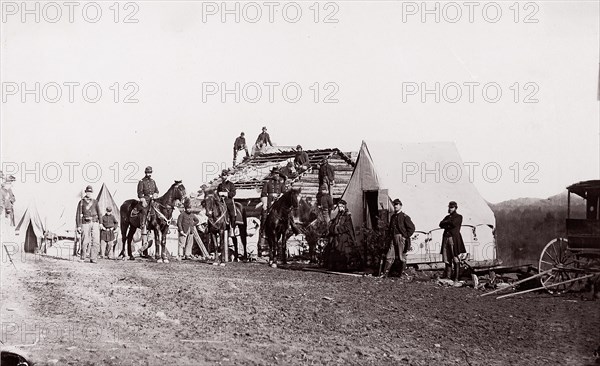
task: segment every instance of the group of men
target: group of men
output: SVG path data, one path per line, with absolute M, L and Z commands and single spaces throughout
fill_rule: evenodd
M 97 200 L 92 197 L 93 193 L 92 185 L 88 185 L 85 190 L 85 194 L 78 204 L 76 216 L 77 233 L 81 236 L 80 261 L 84 262 L 89 255 L 90 263 L 97 263 L 98 258 L 114 258 L 115 240 L 116 237 L 115 232 L 118 228 L 118 222 L 112 211 L 112 207 L 106 207 L 105 213 L 102 214 Z
M 246 142 L 245 133 L 241 132 L 239 136 L 235 139 L 233 149 L 233 166 L 235 166 L 237 162 L 237 155 L 241 150 L 245 151 L 246 159 L 250 156 Z M 273 146 L 270 136 L 267 131 L 267 127 L 262 127 L 261 133 L 258 136 L 256 140 L 255 145 L 256 152 L 260 152 L 267 146 Z
M 402 211 L 402 203 L 398 198 L 393 201 L 394 212 L 391 217 L 387 231 L 387 235 L 388 245 L 385 258 L 385 263 L 381 277 L 387 277 L 394 262 L 399 261 L 399 274 L 401 275 L 406 267 L 406 255 L 410 248 L 410 240 L 415 231 L 415 226 L 410 217 Z M 458 281 L 460 274 L 460 254 L 467 252 L 460 231 L 463 218 L 457 211 L 459 205 L 454 201 L 450 201 L 448 205 L 448 215 L 439 223 L 439 227 L 444 229 L 442 239 L 441 252 L 443 261 L 445 265 L 445 269 L 442 277 L 453 280 L 455 286 L 459 286 Z

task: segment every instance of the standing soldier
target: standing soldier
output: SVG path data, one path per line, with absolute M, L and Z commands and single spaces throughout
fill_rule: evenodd
M 239 151 L 244 150 L 247 158 L 248 156 L 249 158 L 249 154 L 245 138 L 245 133 L 241 132 L 240 136 L 236 138 L 233 148 L 233 166 L 235 166 L 236 165 L 237 155 Z
M 140 224 L 142 235 L 142 243 L 143 247 L 146 247 L 148 242 L 147 233 L 147 229 L 148 213 L 153 199 L 158 198 L 159 191 L 157 187 L 156 182 L 150 177 L 153 171 L 151 166 L 145 167 L 145 177 L 138 182 L 137 191 L 138 197 L 140 200 L 142 207 L 142 214 L 140 220 Z
M 460 264 L 458 255 L 462 253 L 466 253 L 466 249 L 460 231 L 462 224 L 463 217 L 456 212 L 458 207 L 456 201 L 450 201 L 448 207 L 448 215 L 440 222 L 439 227 L 444 229 L 443 235 L 441 252 L 445 268 L 444 274 L 442 278 L 449 278 L 454 280 L 454 285 L 458 286 Z
M 334 205 L 333 200 L 331 196 L 328 191 L 327 187 L 324 183 L 320 188 L 320 189 L 316 196 L 316 203 L 324 219 L 327 224 L 330 222 L 331 214 Z
M 294 163 L 295 167 L 299 174 L 309 169 L 309 158 L 308 154 L 304 151 L 303 150 L 301 145 L 297 145 L 296 150 L 294 161 Z
M 255 144 L 258 150 L 262 150 L 262 148 L 267 146 L 268 145 L 272 147 L 273 145 L 270 138 L 269 134 L 267 133 L 267 129 L 266 127 L 262 127 L 262 132 L 259 134 Z
M 327 159 L 324 159 L 321 164 L 318 175 L 319 186 L 326 184 L 329 193 L 332 193 L 331 189 L 335 183 L 335 173 L 333 167 L 329 164 Z
M 118 222 L 114 215 L 112 213 L 112 209 L 109 205 L 106 209 L 106 213 L 102 217 L 100 221 L 100 227 L 101 231 L 100 236 L 100 259 L 104 258 L 111 259 L 112 253 L 114 248 L 115 232 Z
M 193 234 L 193 230 L 199 223 L 199 219 L 191 211 L 191 202 L 188 197 L 184 202 L 184 206 L 185 210 L 179 216 L 177 222 L 179 243 L 178 248 L 177 261 L 182 260 L 180 259 L 188 260 L 192 259 L 192 255 L 193 237 L 189 237 Z
M 11 226 L 15 226 L 14 211 L 14 204 L 16 200 L 15 196 L 12 190 L 12 185 L 16 180 L 15 176 L 10 175 L 7 179 L 7 183 L 6 190 L 7 188 L 9 198 L 7 206 L 5 209 L 5 212 L 8 219 L 8 225 Z
M 393 263 L 398 260 L 400 265 L 399 274 L 402 275 L 406 265 L 406 254 L 410 246 L 410 238 L 414 233 L 415 227 L 410 217 L 403 212 L 402 211 L 402 203 L 398 198 L 393 201 L 394 212 L 391 216 L 388 231 L 389 248 L 388 248 L 385 260 L 385 264 L 382 277 L 387 277 L 391 268 Z
M 77 208 L 76 221 L 77 230 L 78 234 L 82 234 L 82 244 L 80 261 L 84 262 L 88 251 L 90 255 L 90 263 L 97 263 L 98 247 L 100 238 L 99 221 L 101 214 L 99 206 L 96 200 L 92 197 L 93 189 L 89 184 L 85 190 L 85 195 L 80 201 Z
M 236 216 L 234 203 L 233 199 L 236 194 L 236 188 L 234 183 L 229 180 L 228 175 L 228 170 L 223 169 L 221 175 L 222 182 L 218 185 L 217 190 L 219 196 L 223 198 L 226 205 L 229 219 L 229 224 L 232 230 L 235 226 L 236 220 Z

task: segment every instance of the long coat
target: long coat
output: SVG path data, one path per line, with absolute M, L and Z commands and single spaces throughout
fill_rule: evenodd
M 453 252 L 456 256 L 461 253 L 466 253 L 466 249 L 460 231 L 463 219 L 462 215 L 458 214 L 456 211 L 448 215 L 440 222 L 439 227 L 444 229 L 443 238 L 452 237 L 453 243 Z M 443 244 L 442 248 L 440 253 L 443 253 Z
M 330 223 L 329 229 L 330 241 L 326 256 L 326 264 L 330 269 L 337 270 L 349 270 L 356 269 L 360 264 L 360 255 L 356 243 L 356 238 L 350 212 L 344 211 L 336 216 Z

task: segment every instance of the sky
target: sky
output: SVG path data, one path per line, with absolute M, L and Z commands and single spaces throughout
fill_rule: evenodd
M 495 202 L 521 197 L 546 197 L 562 192 L 568 184 L 582 180 L 596 179 L 600 176 L 599 53 L 599 5 L 598 1 L 474 2 L 472 9 L 458 2 L 437 2 L 352 1 L 320 2 L 226 2 L 180 1 L 76 2 L 72 9 L 62 3 L 28 2 L 26 10 L 19 2 L 2 2 L 0 71 L 2 84 L 1 157 L 3 170 L 16 176 L 17 211 L 23 211 L 30 201 L 52 209 L 75 206 L 80 191 L 90 184 L 98 191 L 104 181 L 119 201 L 134 197 L 145 166 L 154 167 L 154 177 L 163 193 L 174 179 L 182 179 L 188 191 L 195 191 L 221 168 L 231 165 L 233 140 L 243 130 L 251 144 L 265 125 L 275 145 L 303 145 L 305 149 L 337 147 L 345 151 L 358 151 L 362 140 L 410 142 L 453 141 L 468 167 L 464 169 L 486 201 Z M 422 167 L 421 174 L 437 167 Z M 436 179 L 432 173 L 422 179 Z

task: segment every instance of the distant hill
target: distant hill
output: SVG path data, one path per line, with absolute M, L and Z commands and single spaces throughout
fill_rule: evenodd
M 495 204 L 488 203 L 496 218 L 496 237 L 498 258 L 502 259 L 505 265 L 516 265 L 529 263 L 537 265 L 543 247 L 551 240 L 557 237 L 562 237 L 566 235 L 565 221 L 567 214 L 567 191 L 545 199 L 535 198 L 521 198 L 505 201 Z M 585 217 L 585 201 L 576 195 L 571 194 L 571 217 Z

